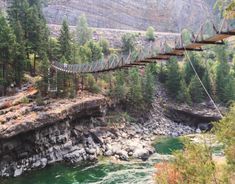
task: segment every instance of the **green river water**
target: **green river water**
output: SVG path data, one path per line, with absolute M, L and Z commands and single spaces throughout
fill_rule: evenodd
M 88 166 L 80 166 L 76 167 L 68 166 L 61 164 L 57 164 L 46 168 L 41 170 L 32 172 L 16 178 L 0 181 L 0 184 L 133 184 L 148 184 L 153 183 L 153 176 L 155 172 L 154 165 L 159 162 L 157 154 L 153 154 L 147 162 L 133 160 L 129 162 L 113 163 L 107 159 L 102 160 L 98 163 L 94 165 Z M 179 139 L 175 138 L 166 138 L 155 144 L 155 147 L 158 153 L 165 154 L 170 154 L 174 150 L 178 149 L 182 149 L 182 144 Z

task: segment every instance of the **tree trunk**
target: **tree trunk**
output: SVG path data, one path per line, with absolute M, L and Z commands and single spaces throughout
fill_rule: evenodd
M 81 79 L 82 88 L 82 92 L 84 89 L 84 76 L 82 74 L 82 81 Z
M 36 54 L 34 54 L 33 67 L 33 76 L 36 76 Z
M 5 74 L 5 62 L 3 62 L 2 68 L 3 80 L 3 84 L 2 95 L 5 96 L 6 92 L 6 87 Z

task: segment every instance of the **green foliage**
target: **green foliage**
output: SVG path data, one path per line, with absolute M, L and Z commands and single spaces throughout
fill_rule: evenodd
M 182 40 L 184 44 L 188 44 L 191 43 L 191 34 L 189 30 L 185 29 L 182 31 Z
M 111 91 L 111 93 L 112 97 L 116 99 L 118 101 L 124 101 L 126 99 L 128 91 L 128 89 L 125 82 L 125 75 L 124 71 L 118 71 L 116 74 L 116 83 L 114 87 Z
M 27 97 L 23 97 L 20 101 L 20 103 L 27 104 L 30 102 L 28 98 Z
M 152 73 L 150 66 L 151 68 L 150 64 L 145 70 L 145 74 L 143 78 L 143 82 L 142 86 L 143 96 L 144 100 L 149 104 L 151 103 L 153 99 L 155 86 L 153 85 L 155 84 L 154 77 Z
M 94 76 L 90 74 L 88 74 L 86 78 L 87 82 L 87 85 L 90 91 L 91 92 L 95 93 L 99 93 L 100 91 L 100 89 L 96 83 Z
M 180 88 L 181 76 L 180 70 L 176 59 L 174 58 L 170 60 L 167 63 L 166 67 L 167 73 L 166 86 L 171 97 L 177 97 L 178 93 L 180 92 Z
M 48 56 L 49 60 L 59 60 L 60 56 L 60 46 L 58 40 L 55 38 L 51 37 L 49 40 L 48 52 Z
M 123 35 L 122 38 L 122 45 L 123 43 L 122 47 L 124 52 L 128 52 L 133 51 L 136 44 L 136 36 L 135 34 L 127 33 Z
M 220 142 L 222 142 L 225 146 L 225 152 L 227 160 L 228 168 L 227 167 L 228 171 L 227 174 L 233 174 L 235 171 L 235 106 L 233 106 L 235 105 L 231 106 L 229 113 L 220 121 L 216 123 L 214 123 L 214 131 L 216 134 L 216 135 Z
M 140 75 L 137 69 L 134 68 L 129 71 L 130 83 L 130 88 L 128 96 L 129 96 L 129 100 L 130 100 L 132 105 L 141 105 L 143 101 L 143 99 L 141 81 Z
M 184 103 L 191 104 L 192 101 L 191 96 L 189 90 L 189 88 L 188 88 L 184 79 L 183 78 L 180 82 L 180 91 L 178 92 L 177 99 L 179 102 Z
M 202 60 L 200 55 L 196 53 L 191 53 L 190 55 L 191 61 L 200 78 L 202 79 L 205 71 L 205 69 L 201 61 Z M 192 66 L 191 66 L 190 62 L 187 61 L 187 62 L 184 68 L 184 75 L 186 83 L 189 84 L 192 78 L 194 77 L 195 73 L 193 70 Z
M 225 86 L 224 93 L 224 97 L 223 102 L 224 102 L 229 105 L 234 101 L 235 101 L 235 78 L 231 75 L 229 75 L 228 78 L 227 82 Z
M 235 4 L 235 0 L 217 0 L 215 4 L 215 8 L 217 8 L 218 7 L 222 14 L 225 18 L 234 18 L 235 16 L 234 12 Z
M 109 43 L 107 39 L 102 38 L 99 42 L 99 44 L 102 49 L 102 51 L 104 55 L 108 55 L 110 53 L 109 48 Z
M 48 86 L 48 74 L 49 62 L 47 57 L 46 55 L 40 63 L 39 68 L 40 75 L 41 74 L 43 76 L 41 80 L 38 83 L 38 87 L 41 93 L 41 95 L 45 95 L 47 94 Z
M 150 28 L 149 26 L 146 32 L 146 39 L 149 41 L 155 41 L 155 32 L 154 28 L 150 26 Z
M 91 52 L 91 61 L 89 62 L 92 62 L 100 60 L 102 57 L 102 49 L 99 44 L 91 40 L 92 41 L 87 42 L 86 45 L 90 50 Z
M 173 162 L 174 165 L 176 170 L 179 174 L 180 181 L 183 183 L 189 183 L 193 184 L 204 183 L 210 183 L 215 180 L 214 176 L 216 171 L 215 169 L 215 165 L 212 159 L 212 152 L 209 146 L 195 144 L 188 141 L 185 141 L 184 145 L 185 145 L 184 151 L 176 151 L 174 154 L 175 158 Z
M 81 62 L 81 63 L 85 63 L 93 61 L 92 60 L 92 52 L 90 48 L 89 48 L 87 44 L 83 46 L 80 46 L 79 49 L 79 55 Z
M 206 69 L 203 76 L 202 81 L 205 87 L 210 95 L 213 95 L 212 82 L 211 76 L 208 70 L 209 69 Z
M 16 40 L 18 43 L 18 48 L 22 54 L 17 56 L 16 60 L 18 59 L 22 61 L 22 57 L 25 52 L 28 60 L 30 56 L 30 54 L 34 54 L 33 66 L 31 69 L 31 74 L 36 74 L 36 59 L 44 56 L 47 51 L 48 45 L 48 39 L 49 33 L 41 8 L 41 1 L 24 0 L 20 1 L 16 0 L 11 0 L 10 5 L 8 9 L 8 16 L 10 24 L 13 29 L 16 36 Z
M 13 82 L 9 79 L 8 75 L 10 74 L 8 74 L 10 67 L 9 69 L 9 64 L 10 64 L 12 60 L 12 56 L 14 56 L 15 46 L 15 36 L 11 28 L 8 24 L 5 18 L 0 14 L 0 55 L 0 63 L 2 67 L 0 78 L 1 78 L 1 84 L 3 87 L 3 89 L 2 94 L 5 95 L 7 86 L 9 86 L 10 82 Z
M 41 94 L 40 94 L 38 95 L 37 96 L 37 97 L 35 101 L 38 106 L 42 106 L 45 105 L 44 101 Z
M 227 83 L 229 79 L 230 68 L 228 63 L 225 59 L 225 50 L 223 49 L 222 51 L 222 49 L 218 51 L 218 62 L 219 62 L 216 68 L 216 92 L 217 96 L 220 101 L 225 102 L 226 97 L 225 96 L 225 91 Z
M 79 44 L 82 45 L 83 45 L 92 39 L 92 31 L 88 26 L 87 20 L 85 15 L 81 15 L 79 18 L 78 24 L 77 27 L 77 39 Z
M 193 77 L 189 85 L 189 92 L 192 98 L 192 101 L 198 103 L 202 102 L 203 101 L 205 97 L 204 98 L 205 93 L 204 95 L 204 90 L 198 78 L 196 76 L 194 77 Z
M 59 48 L 61 49 L 59 49 L 61 57 L 59 58 L 65 57 L 65 58 L 68 62 L 71 61 L 72 54 L 71 47 L 71 36 L 70 34 L 68 25 L 66 20 L 64 20 L 62 26 L 60 33 L 59 40 Z
M 158 78 L 161 83 L 165 83 L 167 78 L 167 70 L 165 66 L 164 64 L 163 66 L 162 62 L 159 67 L 158 65 L 158 70 L 157 75 L 158 73 Z

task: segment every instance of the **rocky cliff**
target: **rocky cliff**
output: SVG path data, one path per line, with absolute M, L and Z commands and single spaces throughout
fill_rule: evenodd
M 157 31 L 171 31 L 176 32 L 185 27 L 197 28 L 201 22 L 207 18 L 212 16 L 212 6 L 215 0 L 137 0 L 86 0 L 87 1 L 80 0 L 51 0 L 46 5 L 44 9 L 44 13 L 49 23 L 60 24 L 65 17 L 71 25 L 76 25 L 77 17 L 83 13 L 87 16 L 90 26 L 102 28 L 125 29 L 132 29 L 145 30 L 149 26 L 154 26 Z
M 206 18 L 214 16 L 213 15 L 212 11 L 215 0 L 137 0 L 86 0 L 43 0 L 46 1 L 43 11 L 49 24 L 61 24 L 63 19 L 67 19 L 71 25 L 75 25 L 80 14 L 84 14 L 87 16 L 90 27 L 119 29 L 130 29 L 145 30 L 149 26 L 155 27 L 157 31 L 166 32 L 164 31 L 178 32 L 183 28 L 188 27 L 196 29 Z M 7 6 L 6 5 L 7 0 L 0 0 L 0 9 Z

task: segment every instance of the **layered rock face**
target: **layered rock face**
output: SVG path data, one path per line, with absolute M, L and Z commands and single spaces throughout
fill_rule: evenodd
M 216 0 L 138 0 L 140 1 L 132 0 L 85 0 L 87 1 L 79 0 L 50 0 L 44 8 L 44 13 L 49 24 L 61 24 L 63 19 L 67 19 L 71 25 L 75 25 L 78 17 L 84 13 L 87 17 L 90 26 L 102 28 L 125 29 L 130 29 L 145 30 L 149 26 L 155 27 L 157 31 L 168 31 L 179 32 L 183 28 L 188 27 L 196 29 L 203 21 L 209 17 L 212 17 L 212 5 Z

